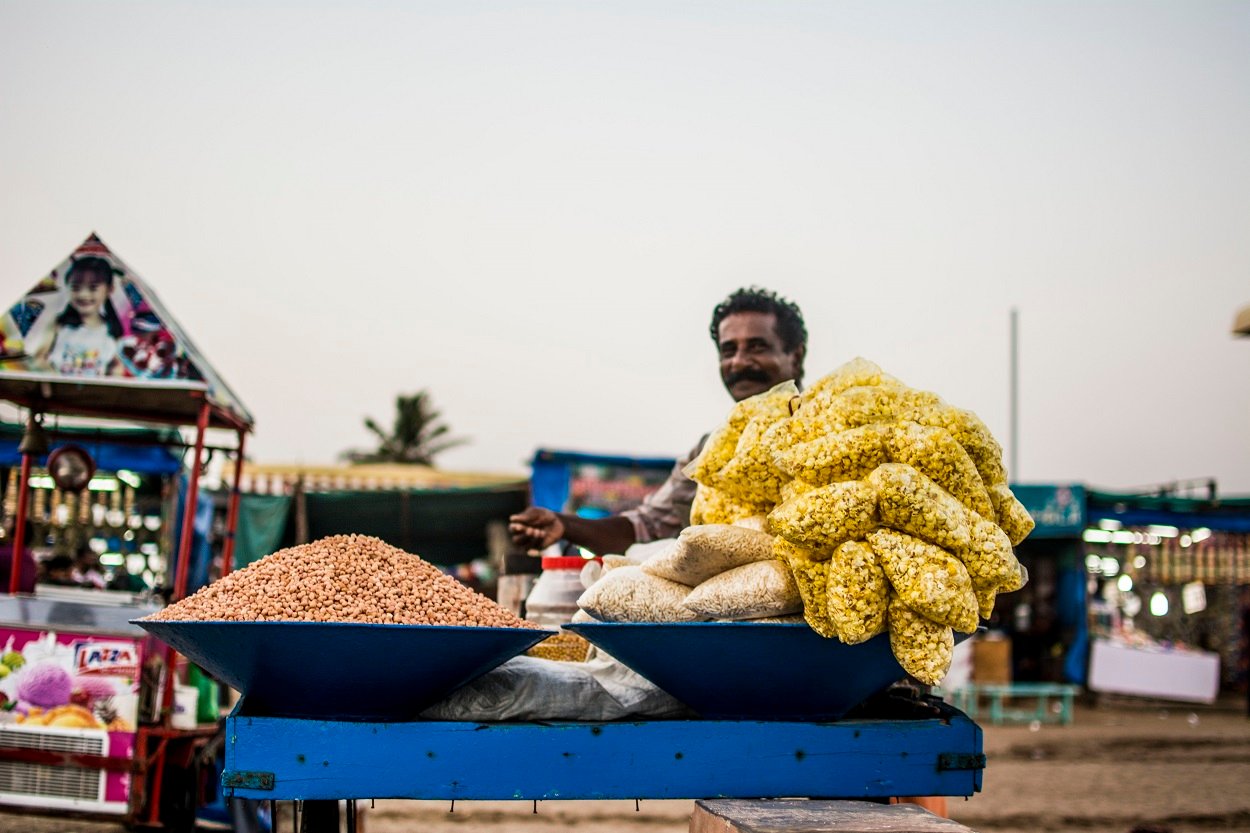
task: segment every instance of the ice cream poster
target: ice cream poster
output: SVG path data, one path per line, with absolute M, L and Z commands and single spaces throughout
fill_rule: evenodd
M 0 724 L 5 738 L 41 735 L 51 739 L 70 736 L 98 742 L 96 755 L 133 758 L 139 701 L 139 685 L 143 656 L 142 640 L 49 631 L 37 631 L 0 627 Z M 107 771 L 103 799 L 107 803 L 119 802 L 123 810 L 128 797 L 130 774 L 125 771 Z M 39 747 L 33 736 L 30 740 L 16 740 L 17 745 Z
M 0 316 L 0 369 L 51 374 L 66 377 L 121 377 L 201 381 L 203 375 L 188 354 L 184 343 L 152 294 L 94 234 Z

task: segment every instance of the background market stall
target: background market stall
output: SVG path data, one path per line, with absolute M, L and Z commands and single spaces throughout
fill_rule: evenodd
M 160 578 L 150 569 L 152 552 L 139 550 L 152 577 L 176 600 L 188 592 L 200 501 L 199 486 L 210 431 L 226 433 L 234 443 L 215 446 L 241 463 L 252 418 L 144 281 L 93 234 L 6 311 L 0 322 L 0 399 L 19 407 L 24 428 L 17 450 L 20 456 L 12 508 L 16 521 L 30 520 L 38 499 L 32 499 L 34 467 L 43 460 L 61 493 L 76 496 L 52 522 L 69 513 L 91 530 L 97 514 L 89 483 L 98 463 L 88 443 L 69 443 L 60 454 L 45 459 L 50 433 L 61 436 L 73 420 L 161 426 L 194 426 L 193 440 L 186 443 L 186 486 L 175 491 L 184 510 L 176 523 L 161 519 L 170 532 Z M 201 796 L 197 768 L 220 726 L 189 730 L 175 726 L 176 655 L 171 647 L 118 641 L 139 632 L 124 621 L 151 611 L 151 601 L 61 597 L 61 615 L 39 614 L 43 594 L 37 585 L 33 602 L 15 596 L 11 606 L 18 611 L 3 624 L 15 633 L 13 647 L 44 643 L 43 654 L 69 656 L 81 678 L 113 678 L 117 690 L 92 712 L 90 701 L 78 717 L 84 724 L 119 711 L 117 701 L 150 690 L 158 707 L 147 723 L 138 714 L 129 738 L 110 720 L 104 727 L 108 746 L 85 751 L 74 745 L 99 728 L 66 724 L 55 734 L 26 724 L 32 710 L 52 708 L 48 693 L 0 742 L 0 760 L 6 764 L 12 793 L 25 791 L 19 803 L 49 809 L 69 807 L 123 815 L 133 822 L 169 827 L 189 827 Z M 69 796 L 50 801 L 42 785 L 93 778 L 102 782 L 93 797 Z M 233 495 L 227 513 L 223 571 L 230 571 L 238 496 Z M 29 678 L 40 665 L 13 669 L 19 698 L 32 704 Z M 14 523 L 13 550 L 19 554 L 27 544 L 25 522 Z M 136 507 L 103 508 L 103 522 L 119 510 L 128 528 Z M 13 558 L 9 591 L 20 585 L 21 559 Z M 112 773 L 120 787 L 110 792 L 102 773 Z M 104 603 L 117 609 L 105 622 L 98 608 Z M 119 484 L 127 482 L 120 465 L 115 471 Z M 101 668 L 90 665 L 99 656 L 108 660 Z M 68 629 L 67 617 L 85 623 Z

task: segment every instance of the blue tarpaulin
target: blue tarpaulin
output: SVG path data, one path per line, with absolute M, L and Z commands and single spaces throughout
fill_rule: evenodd
M 557 511 L 564 511 L 569 497 L 572 473 L 575 467 L 583 465 L 592 465 L 664 471 L 671 470 L 675 462 L 674 458 L 632 457 L 539 449 L 532 460 L 531 495 L 534 505 Z
M 172 475 L 182 470 L 181 448 L 172 449 L 163 443 L 171 442 L 180 443 L 180 436 L 174 431 L 133 430 L 125 431 L 84 430 L 75 432 L 58 430 L 56 438 L 50 442 L 49 452 L 66 445 L 76 445 L 85 449 L 94 460 L 97 470 L 111 472 L 126 470 L 148 475 Z M 0 426 L 0 468 L 21 466 L 21 455 L 18 450 L 23 430 L 21 426 L 6 424 Z M 37 467 L 46 466 L 47 454 L 32 461 Z

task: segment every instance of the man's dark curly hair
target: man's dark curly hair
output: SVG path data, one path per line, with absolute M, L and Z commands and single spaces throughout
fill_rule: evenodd
M 802 314 L 797 304 L 758 286 L 741 288 L 732 293 L 714 309 L 710 329 L 712 341 L 719 345 L 719 325 L 729 315 L 745 312 L 771 313 L 775 316 L 777 333 L 786 351 L 790 352 L 807 343 L 807 332 Z

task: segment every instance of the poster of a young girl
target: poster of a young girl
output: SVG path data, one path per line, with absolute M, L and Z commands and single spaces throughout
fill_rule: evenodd
M 74 259 L 66 275 L 67 303 L 55 319 L 54 325 L 32 355 L 35 368 L 70 376 L 124 375 L 117 343 L 123 334 L 122 324 L 110 298 L 113 288 L 114 274 L 111 264 L 103 258 L 86 256 Z

